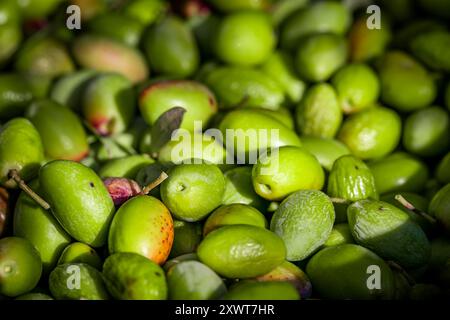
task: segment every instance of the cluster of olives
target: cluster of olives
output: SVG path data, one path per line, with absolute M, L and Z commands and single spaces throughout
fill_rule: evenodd
M 337 299 L 425 299 L 449 296 L 450 290 L 450 0 L 380 0 L 372 13 L 367 13 L 367 1 L 247 0 L 28 0 L 0 0 L 0 299 Z M 238 143 L 247 132 L 276 131 L 272 140 L 256 136 L 256 143 Z M 228 145 L 207 133 L 211 128 L 221 133 L 238 132 Z M 79 19 L 81 28 L 69 28 L 67 8 L 72 4 L 72 19 Z M 261 150 L 253 163 L 249 156 Z M 176 137 L 176 129 L 189 134 Z

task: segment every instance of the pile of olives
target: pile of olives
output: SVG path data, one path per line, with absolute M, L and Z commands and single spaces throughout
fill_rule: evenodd
M 434 299 L 450 296 L 450 0 L 379 0 L 368 10 L 368 1 L 249 0 L 0 0 L 0 299 L 65 299 L 263 299 Z M 272 140 L 256 135 L 257 145 L 238 142 L 248 134 L 266 131 L 277 132 Z M 210 133 L 237 132 L 227 144 Z

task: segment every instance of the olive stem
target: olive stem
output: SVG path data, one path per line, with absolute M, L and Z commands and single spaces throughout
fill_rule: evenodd
M 14 169 L 9 172 L 9 177 L 13 179 L 17 184 L 21 190 L 22 190 L 41 206 L 42 208 L 46 210 L 50 209 L 50 205 L 42 198 L 37 194 L 22 180 L 17 171 L 17 170 Z
M 395 262 L 390 260 L 391 261 L 387 261 L 388 265 L 394 269 L 395 269 L 401 273 L 406 279 L 410 285 L 415 285 L 416 283 L 415 279 L 410 276 L 406 271 L 405 269 Z
M 431 216 L 425 212 L 421 210 L 416 208 L 413 204 L 406 200 L 402 195 L 398 194 L 396 196 L 395 194 L 395 199 L 407 209 L 412 212 L 419 215 L 425 219 L 429 222 L 433 224 L 437 223 L 436 222 L 436 219 L 435 219 Z
M 146 186 L 144 188 L 142 192 L 142 193 L 146 195 L 152 190 L 162 183 L 164 180 L 168 178 L 168 175 L 163 171 L 162 171 L 158 178 L 151 182 Z

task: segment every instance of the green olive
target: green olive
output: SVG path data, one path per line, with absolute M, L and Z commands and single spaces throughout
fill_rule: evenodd
M 371 159 L 383 157 L 393 151 L 399 142 L 401 131 L 401 120 L 397 113 L 390 109 L 384 107 L 376 106 L 355 114 L 346 119 L 343 124 L 338 135 L 338 139 L 345 143 L 354 155 L 362 159 Z
M 346 62 L 348 50 L 345 38 L 338 35 L 324 33 L 326 34 L 314 34 L 307 37 L 301 42 L 296 52 L 295 58 L 296 68 L 301 77 L 309 81 L 315 82 L 324 81 L 328 79 Z
M 345 66 L 336 73 L 332 79 L 332 83 L 336 89 L 340 105 L 344 113 L 348 114 L 360 111 L 363 109 L 373 106 L 379 95 L 379 82 L 376 74 L 368 65 L 362 64 L 351 64 Z
M 432 106 L 415 112 L 406 119 L 403 134 L 403 144 L 406 150 L 417 155 L 425 157 L 433 156 L 441 154 L 448 150 L 450 143 L 450 118 L 448 112 L 442 108 L 436 106 Z
M 269 56 L 275 46 L 276 40 L 269 17 L 262 12 L 254 11 L 244 11 L 231 14 L 223 19 L 218 29 L 215 41 L 215 51 L 217 56 L 226 63 L 245 66 L 250 66 L 259 64 L 265 61 Z

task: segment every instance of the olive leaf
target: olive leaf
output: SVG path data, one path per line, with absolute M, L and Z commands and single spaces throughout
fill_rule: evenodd
M 87 130 L 91 133 L 92 137 L 92 141 L 89 142 L 89 144 L 96 142 L 94 141 L 99 141 L 101 145 L 103 145 L 105 149 L 109 155 L 114 151 L 112 150 L 117 150 L 121 151 L 127 155 L 133 155 L 137 153 L 133 148 L 129 147 L 128 147 L 113 139 L 108 137 L 101 136 L 97 131 L 87 120 L 83 120 L 83 123 Z
M 166 143 L 170 141 L 173 131 L 179 129 L 185 113 L 187 111 L 181 107 L 175 107 L 168 110 L 161 115 L 154 124 L 151 129 L 151 144 L 150 148 L 152 157 L 157 158 L 160 150 Z
M 99 140 L 101 144 L 104 148 L 106 152 L 107 158 L 111 159 L 115 157 L 122 156 L 128 156 L 137 154 L 136 150 L 134 150 L 131 146 L 127 146 L 116 140 L 112 138 L 106 137 L 101 137 Z

